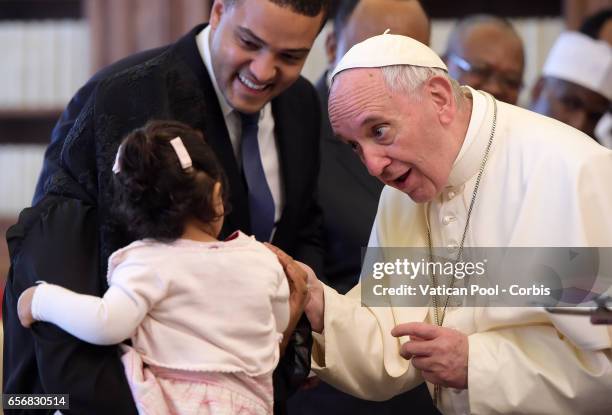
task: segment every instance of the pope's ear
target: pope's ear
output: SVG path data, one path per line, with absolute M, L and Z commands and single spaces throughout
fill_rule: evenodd
M 433 104 L 442 124 L 449 124 L 454 118 L 457 108 L 457 104 L 453 92 L 453 88 L 450 80 L 442 76 L 433 76 L 425 82 L 425 91 L 429 96 Z

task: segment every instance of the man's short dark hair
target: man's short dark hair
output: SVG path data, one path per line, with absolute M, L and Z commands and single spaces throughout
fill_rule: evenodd
M 325 21 L 329 7 L 329 0 L 267 0 L 282 7 L 287 7 L 299 14 L 300 14 L 312 17 L 319 15 L 323 10 L 325 18 L 322 20 Z M 230 6 L 235 3 L 242 0 L 225 0 L 225 4 Z

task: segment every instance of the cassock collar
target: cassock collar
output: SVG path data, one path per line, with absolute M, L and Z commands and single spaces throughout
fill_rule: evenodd
M 200 54 L 208 72 L 224 117 L 227 117 L 233 110 L 221 92 L 216 79 L 213 69 L 209 43 L 210 33 L 210 24 L 196 36 L 196 41 Z
M 464 87 L 468 89 L 472 97 L 472 111 L 467 132 L 461 149 L 454 163 L 450 173 L 447 186 L 452 187 L 458 187 L 462 185 L 466 182 L 478 172 L 483 159 L 491 131 L 493 114 L 491 97 L 481 91 L 477 91 L 469 87 Z

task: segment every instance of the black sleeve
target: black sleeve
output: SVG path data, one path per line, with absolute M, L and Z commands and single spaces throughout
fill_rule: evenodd
M 53 129 L 51 135 L 51 141 L 45 152 L 42 169 L 37 182 L 32 204 L 39 202 L 44 194 L 47 181 L 59 170 L 60 156 L 64 143 L 68 133 L 75 123 L 77 118 L 91 97 L 97 83 L 95 80 L 91 80 L 81 88 L 79 90 L 70 101 L 68 105 L 61 115 Z
M 106 288 L 105 275 L 100 275 L 98 241 L 97 209 L 79 200 L 46 195 L 39 204 L 22 212 L 18 222 L 7 233 L 11 264 L 6 287 L 3 307 L 4 321 L 4 393 L 58 393 L 70 395 L 70 410 L 63 413 L 86 414 L 133 414 L 137 413 L 119 356 L 118 346 L 96 346 L 83 342 L 49 323 L 35 323 L 31 330 L 21 327 L 16 314 L 16 305 L 19 295 L 38 280 L 42 280 L 63 286 L 80 293 L 100 296 Z M 10 414 L 28 412 L 6 411 Z
M 91 99 L 98 84 L 111 77 L 131 67 L 139 64 L 161 53 L 164 48 L 157 48 L 131 55 L 113 64 L 98 71 L 86 84 L 81 87 L 71 99 L 68 105 L 62 113 L 52 131 L 50 143 L 45 153 L 42 169 L 37 182 L 33 199 L 33 205 L 40 201 L 43 196 L 46 192 L 47 183 L 55 173 L 59 170 L 60 164 L 60 157 L 64 144 L 69 132 L 73 127 L 78 117 Z

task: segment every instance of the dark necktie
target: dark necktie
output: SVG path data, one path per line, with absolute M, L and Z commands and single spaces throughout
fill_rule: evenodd
M 275 209 L 274 202 L 264 171 L 257 137 L 258 133 L 258 127 L 259 113 L 251 114 L 241 114 L 242 130 L 241 155 L 242 159 L 243 172 L 247 183 L 251 226 L 251 230 L 256 239 L 263 242 L 269 240 L 274 224 Z

